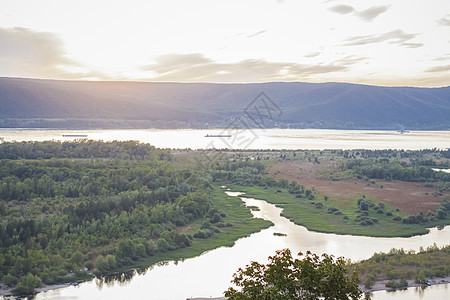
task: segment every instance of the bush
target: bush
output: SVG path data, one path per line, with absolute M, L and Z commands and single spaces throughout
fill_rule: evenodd
M 367 276 L 364 284 L 366 289 L 371 289 L 375 283 L 375 276 L 371 274 Z
M 399 288 L 403 288 L 408 286 L 408 282 L 404 279 L 402 279 L 398 282 L 394 280 L 391 280 L 386 283 L 385 286 L 388 287 L 396 289 Z
M 200 230 L 195 234 L 194 235 L 195 238 L 200 238 L 205 239 L 211 237 L 213 235 L 213 231 L 209 229 L 202 229 Z
M 426 283 L 425 272 L 424 270 L 420 270 L 419 273 L 418 271 L 415 277 L 415 282 L 417 283 L 424 284 Z
M 166 239 L 162 238 L 160 238 L 159 240 L 158 238 L 157 245 L 157 249 L 162 252 L 166 252 L 169 248 L 169 244 Z M 198 232 L 202 231 L 204 230 L 201 230 Z
M 42 286 L 42 282 L 36 277 L 38 276 L 34 276 L 30 273 L 29 272 L 26 276 L 22 276 L 19 281 L 16 288 L 12 290 L 13 295 L 14 294 L 31 294 L 34 292 L 34 288 L 37 288 Z
M 16 283 L 17 285 L 18 279 L 17 277 L 12 275 L 8 273 L 7 275 L 3 277 L 3 281 L 9 286 L 7 287 L 13 287 Z

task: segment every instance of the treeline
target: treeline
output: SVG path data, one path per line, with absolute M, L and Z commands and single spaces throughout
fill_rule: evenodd
M 74 142 L 69 141 L 63 142 L 54 142 L 50 141 L 38 142 L 33 141 L 15 142 L 4 142 L 0 143 L 0 159 L 39 159 L 62 158 L 107 158 L 130 159 L 154 159 L 155 157 L 170 161 L 171 156 L 169 152 L 158 149 L 148 144 L 141 143 L 136 141 L 131 141 L 119 142 L 121 141 L 106 142 L 83 139 L 79 139 Z
M 170 152 L 135 142 L 117 142 L 105 143 L 82 140 L 74 142 L 33 142 L 0 144 L 1 159 L 0 164 L 0 281 L 10 286 L 15 286 L 17 293 L 30 292 L 41 283 L 50 284 L 86 277 L 88 272 L 106 273 L 122 266 L 132 265 L 134 261 L 153 255 L 190 246 L 195 238 L 206 238 L 218 232 L 221 227 L 231 226 L 226 220 L 226 215 L 215 209 L 210 202 L 212 177 L 203 170 L 186 169 L 174 163 Z M 177 232 L 177 227 L 189 224 L 197 220 L 203 220 L 204 224 L 196 235 Z M 232 171 L 240 174 L 239 169 L 249 167 L 245 163 Z M 67 277 L 72 271 L 76 275 Z
M 433 149 L 412 150 L 396 149 L 389 149 L 371 150 L 367 149 L 351 150 L 324 150 L 329 151 L 333 154 L 336 154 L 345 158 L 355 158 L 359 157 L 364 158 L 397 158 L 399 159 L 404 158 L 408 158 L 421 159 L 427 157 L 431 155 L 435 155 L 440 156 L 444 158 L 450 158 L 450 149 L 445 150 L 433 148 Z M 448 164 L 446 163 L 442 166 L 447 166 Z
M 450 182 L 450 173 L 434 171 L 431 167 L 418 164 L 419 161 L 414 161 L 417 163 L 410 163 L 403 161 L 382 158 L 374 159 L 370 158 L 368 159 L 350 159 L 342 161 L 340 167 L 342 171 L 351 170 L 359 178 L 395 180 L 421 182 L 428 181 L 437 181 Z
M 450 275 L 450 245 L 444 246 L 440 248 L 435 244 L 425 249 L 421 247 L 418 253 L 414 251 L 406 251 L 402 249 L 392 249 L 387 253 L 376 253 L 369 259 L 354 264 L 360 271 L 362 281 L 367 289 L 372 288 L 376 281 L 389 280 L 385 286 L 395 288 L 407 286 L 407 280 L 414 280 L 418 283 L 425 284 L 427 278 L 444 277 Z

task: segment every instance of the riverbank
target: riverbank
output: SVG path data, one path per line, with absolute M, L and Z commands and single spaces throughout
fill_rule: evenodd
M 221 228 L 219 232 L 208 238 L 196 238 L 192 240 L 192 245 L 188 247 L 162 253 L 136 261 L 132 265 L 116 268 L 103 275 L 113 275 L 138 269 L 144 269 L 156 264 L 171 261 L 180 261 L 198 256 L 208 251 L 221 247 L 232 247 L 238 239 L 243 238 L 274 225 L 270 222 L 259 218 L 254 218 L 249 209 L 244 204 L 239 197 L 231 197 L 225 194 L 225 187 L 215 186 L 211 197 L 214 208 L 226 215 L 223 221 L 232 224 L 232 226 Z M 199 220 L 184 228 L 184 233 L 193 235 L 200 229 L 205 220 Z
M 53 290 L 69 287 L 72 284 L 56 284 L 54 285 L 47 285 L 41 288 L 36 288 L 35 291 L 36 293 Z M 7 296 L 12 295 L 12 292 L 13 288 L 3 288 L 3 286 L 0 290 L 0 296 Z
M 407 214 L 397 210 L 387 204 L 380 204 L 376 199 L 364 196 L 365 201 L 369 201 L 374 204 L 365 211 L 361 211 L 358 205 L 358 201 L 363 195 L 355 197 L 344 202 L 325 196 L 314 190 L 309 190 L 309 195 L 305 194 L 301 195 L 289 193 L 287 188 L 272 187 L 238 186 L 232 186 L 233 190 L 245 192 L 246 197 L 253 197 L 257 199 L 262 199 L 283 209 L 282 215 L 297 225 L 303 226 L 310 231 L 348 235 L 375 237 L 409 237 L 428 234 L 430 230 L 423 224 L 406 224 L 400 221 L 396 221 L 407 217 Z M 430 227 L 434 227 L 440 224 L 429 223 Z

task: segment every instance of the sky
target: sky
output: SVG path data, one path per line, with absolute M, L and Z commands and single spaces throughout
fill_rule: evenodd
M 379 0 L 375 1 L 315 0 L 161 0 L 0 0 L 0 76 L 76 80 L 161 81 L 235 83 L 284 81 L 323 82 L 346 82 L 390 86 L 450 86 L 450 0 Z

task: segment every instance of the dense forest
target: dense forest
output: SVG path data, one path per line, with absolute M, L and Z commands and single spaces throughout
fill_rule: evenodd
M 0 280 L 11 286 L 16 286 L 16 293 L 28 292 L 39 286 L 41 281 L 45 284 L 73 281 L 86 277 L 89 272 L 105 273 L 121 266 L 132 265 L 135 260 L 160 253 L 190 246 L 192 239 L 210 237 L 222 227 L 232 226 L 222 221 L 226 216 L 210 206 L 211 180 L 208 176 L 193 176 L 194 169 L 190 166 L 189 170 L 175 164 L 169 151 L 156 149 L 150 145 L 133 142 L 111 142 L 107 143 L 83 140 L 75 142 L 40 142 L 0 143 Z M 176 229 L 201 218 L 207 221 L 200 231 L 192 235 L 178 232 Z

